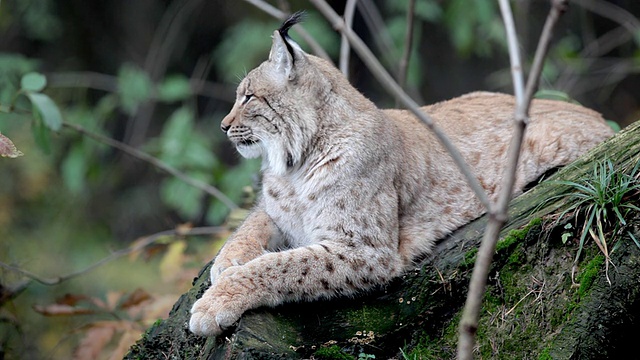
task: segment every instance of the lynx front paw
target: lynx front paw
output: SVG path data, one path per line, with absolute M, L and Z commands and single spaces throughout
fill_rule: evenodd
M 189 328 L 191 332 L 197 335 L 208 336 L 216 336 L 222 333 L 223 330 L 231 326 L 239 319 L 244 311 L 227 298 L 223 296 L 216 296 L 212 287 L 204 293 L 203 297 L 195 302 L 191 310 L 191 316 L 189 324 Z
M 229 259 L 218 258 L 214 263 L 210 271 L 210 275 L 211 285 L 215 284 L 217 280 L 224 271 L 228 269 L 236 266 L 240 266 L 245 263 L 235 258 L 228 260 Z

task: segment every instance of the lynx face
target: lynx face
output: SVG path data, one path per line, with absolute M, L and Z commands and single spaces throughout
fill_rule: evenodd
M 280 33 L 276 31 L 273 35 L 273 46 L 268 60 L 252 71 L 244 78 L 237 89 L 236 100 L 231 112 L 222 120 L 221 127 L 241 155 L 247 158 L 263 157 L 263 170 L 270 170 L 274 173 L 281 175 L 289 168 L 300 162 L 319 126 L 317 113 L 329 91 L 330 86 L 318 80 L 317 71 L 302 50 L 296 46 L 289 49 Z

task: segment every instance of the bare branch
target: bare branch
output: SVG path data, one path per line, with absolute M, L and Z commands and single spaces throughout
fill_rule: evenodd
M 226 205 L 231 210 L 239 208 L 236 204 L 217 188 L 199 180 L 193 178 L 150 155 L 119 141 L 113 139 L 90 131 L 76 124 L 64 122 L 63 126 L 74 130 L 105 144 L 118 149 L 138 159 L 146 162 L 164 171 L 190 185 L 216 198 Z
M 317 42 L 303 27 L 299 25 L 295 25 L 293 28 L 300 36 L 311 48 L 313 53 L 322 58 L 332 63 L 333 61 L 323 48 Z M 283 22 L 289 15 L 266 2 L 262 0 L 244 0 L 273 17 Z
M 350 48 L 348 40 L 344 34 L 342 36 L 341 43 L 339 64 L 339 68 L 346 78 L 348 78 L 348 66 L 349 62 Z M 348 28 L 352 28 L 353 18 L 355 11 L 355 6 L 358 0 L 348 0 L 345 7 L 344 18 L 345 23 Z
M 145 60 L 144 69 L 147 73 L 152 81 L 157 81 L 165 74 L 168 67 L 171 56 L 180 40 L 180 35 L 185 29 L 184 24 L 190 20 L 192 14 L 203 4 L 204 0 L 181 0 L 171 2 L 165 12 L 156 30 Z M 130 117 L 125 129 L 124 138 L 125 142 L 134 146 L 139 146 L 144 141 L 156 107 L 156 101 L 148 101 L 142 103 Z
M 405 89 L 407 71 L 408 67 L 412 50 L 414 29 L 415 9 L 415 0 L 410 0 L 408 6 L 407 15 L 407 19 L 406 36 L 404 41 L 405 45 L 404 51 L 400 60 L 399 65 L 398 81 L 400 86 Z
M 446 149 L 466 179 L 471 188 L 484 206 L 490 210 L 490 204 L 487 196 L 477 178 L 473 173 L 462 157 L 460 153 L 441 129 L 435 125 L 430 116 L 420 110 L 418 105 L 413 101 L 393 79 L 367 47 L 364 43 L 351 29 L 346 27 L 341 17 L 323 0 L 309 0 L 329 21 L 335 29 L 345 34 L 354 49 L 367 66 L 372 73 L 389 93 L 399 100 L 402 104 L 424 123 L 436 136 Z
M 41 277 L 31 272 L 12 265 L 0 261 L 0 267 L 20 274 L 34 281 L 44 285 L 56 285 L 89 272 L 103 265 L 116 259 L 134 252 L 139 251 L 159 240 L 160 238 L 168 236 L 187 236 L 219 234 L 227 230 L 223 227 L 199 227 L 186 230 L 180 229 L 168 230 L 164 231 L 144 237 L 142 241 L 138 242 L 134 246 L 121 249 L 112 253 L 108 256 L 81 270 L 62 276 L 51 278 Z
M 514 72 L 514 86 L 519 86 L 515 93 L 525 94 L 516 99 L 515 120 L 515 128 L 509 149 L 506 168 L 495 212 L 491 212 L 489 221 L 477 256 L 461 321 L 459 327 L 458 359 L 465 360 L 473 360 L 473 350 L 475 342 L 475 337 L 478 327 L 478 321 L 490 266 L 500 231 L 507 219 L 507 209 L 512 193 L 521 145 L 528 119 L 528 114 L 534 91 L 537 87 L 539 79 L 552 36 L 553 29 L 560 16 L 566 9 L 568 0 L 552 0 L 552 6 L 539 41 L 532 68 L 527 81 L 526 89 L 522 90 L 522 82 L 517 79 L 519 72 Z M 512 61 L 512 67 L 521 66 L 513 62 L 518 56 L 514 54 L 518 49 L 511 11 L 508 0 L 499 0 L 508 34 L 512 33 L 509 40 L 509 49 Z
M 55 88 L 86 88 L 104 91 L 114 93 L 119 93 L 118 80 L 117 76 L 87 71 L 80 71 L 76 72 L 57 72 L 47 73 L 48 87 Z M 189 78 L 190 89 L 193 94 L 221 100 L 232 103 L 235 101 L 235 97 L 228 94 L 234 94 L 233 89 L 226 85 L 207 81 L 197 78 Z M 152 99 L 157 100 L 157 92 L 151 94 Z M 154 84 L 154 88 L 157 88 L 158 84 Z
M 628 31 L 632 35 L 635 37 L 636 42 L 640 41 L 640 20 L 630 12 L 610 2 L 599 0 L 571 0 L 571 2 L 597 14 L 618 23 Z
M 521 61 L 517 35 L 512 12 L 508 1 L 499 0 L 500 9 L 504 21 L 508 44 L 509 53 L 511 65 L 511 70 L 515 97 L 517 103 L 522 103 L 524 99 L 524 78 L 522 65 Z
M 393 40 L 375 3 L 371 0 L 359 0 L 357 6 L 369 30 L 372 35 L 373 41 L 377 48 L 379 53 L 384 60 L 390 64 L 394 64 L 398 60 L 393 57 L 396 52 L 396 47 Z

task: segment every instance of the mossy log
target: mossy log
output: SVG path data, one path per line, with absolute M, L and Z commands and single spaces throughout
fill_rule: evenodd
M 327 301 L 287 304 L 274 308 L 261 308 L 247 312 L 235 327 L 218 338 L 197 337 L 188 331 L 189 309 L 209 285 L 209 263 L 194 282 L 193 288 L 179 299 L 167 319 L 156 323 L 130 350 L 125 359 L 334 359 L 377 358 L 446 359 L 455 357 L 458 318 L 464 304 L 474 259 L 487 219 L 481 217 L 439 242 L 436 251 L 418 267 L 384 287 L 354 298 L 339 298 Z M 553 198 L 568 189 L 556 183 L 544 182 L 512 201 L 508 223 L 502 231 L 486 293 L 479 331 L 477 335 L 479 357 L 505 359 L 586 359 L 619 358 L 635 344 L 633 338 L 640 328 L 640 252 L 626 234 L 617 235 L 622 244 L 613 253 L 607 280 L 603 258 L 591 240 L 587 243 L 578 266 L 573 266 L 578 245 L 573 241 L 563 244 L 562 235 L 580 228 L 580 219 L 557 221 L 549 219 L 567 205 L 567 198 Z M 595 161 L 610 158 L 618 169 L 627 170 L 640 160 L 640 122 L 637 122 L 571 165 L 553 174 L 552 179 L 577 180 L 592 170 Z M 640 217 L 636 216 L 627 228 L 640 240 Z

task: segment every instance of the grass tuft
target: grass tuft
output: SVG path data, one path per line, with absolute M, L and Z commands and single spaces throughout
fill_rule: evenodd
M 568 197 L 572 204 L 560 214 L 557 221 L 563 219 L 566 214 L 572 212 L 576 218 L 582 214 L 586 220 L 580 232 L 579 246 L 575 260 L 576 264 L 579 259 L 587 237 L 593 239 L 605 258 L 605 265 L 607 281 L 611 283 L 608 276 L 608 265 L 611 261 L 609 256 L 618 246 L 620 242 L 614 242 L 616 233 L 626 232 L 640 249 L 640 243 L 626 227 L 627 223 L 626 219 L 630 212 L 640 210 L 631 200 L 640 194 L 640 161 L 627 173 L 615 169 L 613 163 L 610 159 L 606 159 L 601 162 L 597 162 L 594 166 L 593 171 L 577 181 L 553 181 L 555 183 L 569 186 L 570 190 L 567 194 L 559 195 L 553 198 Z M 605 236 L 609 234 L 613 235 L 611 237 Z

